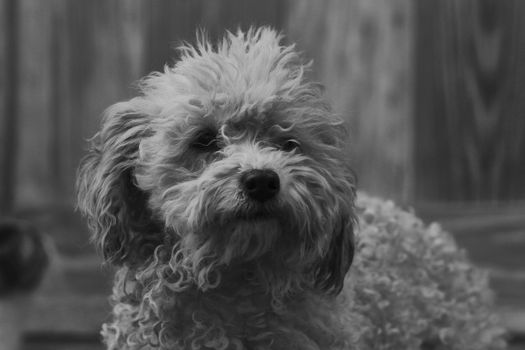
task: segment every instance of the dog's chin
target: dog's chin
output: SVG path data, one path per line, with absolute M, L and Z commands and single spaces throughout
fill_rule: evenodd
M 216 249 L 217 247 L 224 263 L 230 263 L 246 261 L 251 261 L 275 249 L 276 243 L 282 235 L 282 228 L 279 220 L 275 217 L 264 215 L 254 215 L 250 216 L 244 215 L 238 217 L 232 218 L 226 225 L 216 226 L 216 238 L 218 238 Z
M 231 232 L 235 234 L 256 235 L 269 235 L 273 236 L 281 231 L 281 227 L 280 223 L 278 219 L 274 217 L 262 216 L 257 216 L 253 217 L 246 217 L 237 219 L 231 222 L 226 230 Z

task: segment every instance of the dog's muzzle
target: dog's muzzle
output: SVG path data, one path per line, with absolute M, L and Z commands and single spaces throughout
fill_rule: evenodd
M 268 169 L 253 169 L 244 172 L 239 179 L 243 190 L 248 197 L 259 202 L 265 202 L 275 197 L 280 192 L 280 180 L 278 175 L 275 171 Z

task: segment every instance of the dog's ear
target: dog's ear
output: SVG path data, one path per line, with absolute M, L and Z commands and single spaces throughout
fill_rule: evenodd
M 139 263 L 151 253 L 156 242 L 159 238 L 158 229 L 147 206 L 147 195 L 135 185 L 134 170 L 137 164 L 140 141 L 150 133 L 149 126 L 150 117 L 137 112 L 131 101 L 118 103 L 106 110 L 101 129 L 93 138 L 91 148 L 88 154 L 81 162 L 77 178 L 78 208 L 86 217 L 95 242 L 103 254 L 106 261 L 119 265 L 125 263 Z
M 354 219 L 349 215 L 346 217 L 342 218 L 340 223 L 333 232 L 328 248 L 318 265 L 315 272 L 316 287 L 327 293 L 336 295 L 340 293 L 344 285 L 345 277 L 352 263 L 354 255 L 354 235 L 353 231 L 354 225 Z

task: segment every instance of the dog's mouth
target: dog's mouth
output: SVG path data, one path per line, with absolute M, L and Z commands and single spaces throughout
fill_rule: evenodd
M 240 224 L 244 225 L 248 224 L 254 227 L 265 222 L 273 222 L 277 224 L 281 222 L 285 216 L 283 207 L 282 209 L 277 203 L 254 204 L 245 202 L 234 209 L 222 212 L 207 223 L 211 227 L 231 227 Z
M 272 201 L 270 202 L 261 204 L 247 203 L 238 208 L 232 215 L 232 219 L 236 220 L 249 221 L 255 221 L 277 219 L 283 214 L 283 208 L 276 202 Z

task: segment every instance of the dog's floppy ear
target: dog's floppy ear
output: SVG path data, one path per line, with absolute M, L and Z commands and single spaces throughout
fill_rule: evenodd
M 353 230 L 354 224 L 354 220 L 349 214 L 347 218 L 342 218 L 340 223 L 336 228 L 330 240 L 328 249 L 318 265 L 315 274 L 316 287 L 327 293 L 338 295 L 343 288 L 345 277 L 352 263 L 354 254 L 354 235 Z
M 150 117 L 137 112 L 133 107 L 132 101 L 118 103 L 106 110 L 101 129 L 93 138 L 91 148 L 88 154 L 81 162 L 77 178 L 78 209 L 86 216 L 95 242 L 102 252 L 107 261 L 118 265 L 127 262 L 139 262 L 150 254 L 156 239 L 159 239 L 158 230 L 147 207 L 147 195 L 136 186 L 133 173 L 137 163 L 140 140 L 150 133 L 148 126 Z

